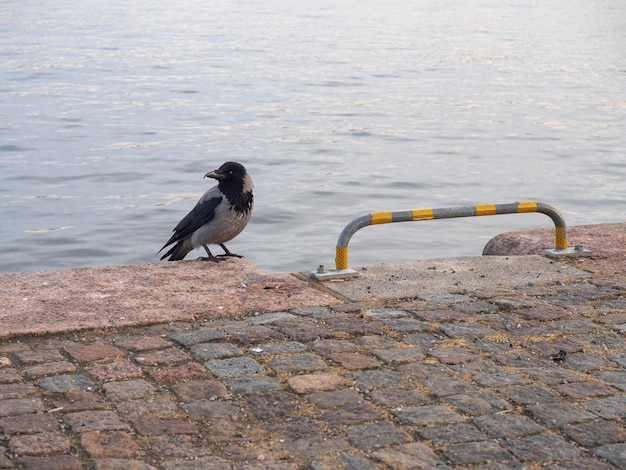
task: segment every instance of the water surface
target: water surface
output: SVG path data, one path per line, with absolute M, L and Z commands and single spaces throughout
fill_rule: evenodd
M 230 159 L 245 163 L 256 184 L 256 207 L 250 226 L 227 246 L 268 271 L 304 271 L 321 263 L 332 265 L 337 235 L 349 221 L 368 212 L 537 200 L 557 206 L 569 225 L 623 221 L 626 195 L 626 4 L 621 0 L 533 2 L 463 1 L 365 2 L 198 2 L 46 1 L 5 1 L 0 4 L 0 233 L 5 247 L 0 253 L 0 272 L 151 262 L 176 225 L 211 182 L 201 176 Z M 490 237 L 507 230 L 551 227 L 550 219 L 538 213 L 369 227 L 356 234 L 350 245 L 350 264 L 479 254 Z

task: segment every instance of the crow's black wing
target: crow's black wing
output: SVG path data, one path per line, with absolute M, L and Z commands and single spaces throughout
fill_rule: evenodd
M 216 209 L 223 200 L 223 196 L 216 196 L 198 202 L 194 208 L 180 221 L 174 229 L 174 233 L 172 236 L 160 251 L 167 246 L 173 243 L 183 240 L 193 234 L 198 229 L 214 218 Z

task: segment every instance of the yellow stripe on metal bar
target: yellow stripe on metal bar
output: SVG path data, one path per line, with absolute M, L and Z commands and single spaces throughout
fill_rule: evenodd
M 336 247 L 336 259 L 335 261 L 336 265 L 336 269 L 341 270 L 348 269 L 348 246 L 344 247 Z
M 424 220 L 431 220 L 434 218 L 433 209 L 419 209 L 415 210 L 412 210 L 413 217 L 413 221 Z
M 381 224 L 391 223 L 392 221 L 392 213 L 390 212 L 380 212 L 378 213 L 371 213 L 370 215 L 372 219 L 371 223 L 372 225 Z
M 568 243 L 566 235 L 565 228 L 561 227 L 557 227 L 555 228 L 556 240 L 556 248 L 559 249 L 567 249 L 568 247 Z
M 478 205 L 474 207 L 476 211 L 476 216 L 480 216 L 493 215 L 497 214 L 495 205 Z
M 537 210 L 537 203 L 528 201 L 526 202 L 519 202 L 518 205 L 517 212 L 520 213 L 525 213 L 536 212 Z

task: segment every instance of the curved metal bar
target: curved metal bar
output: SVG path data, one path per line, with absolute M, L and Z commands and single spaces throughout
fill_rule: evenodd
M 434 209 L 421 209 L 405 211 L 371 213 L 353 220 L 341 232 L 337 241 L 335 262 L 337 270 L 348 270 L 348 244 L 352 236 L 360 229 L 370 225 L 401 222 L 478 216 L 538 212 L 548 215 L 553 221 L 555 225 L 555 245 L 557 250 L 566 250 L 568 246 L 566 225 L 564 218 L 556 208 L 545 203 L 530 201 L 501 204 L 483 205 Z

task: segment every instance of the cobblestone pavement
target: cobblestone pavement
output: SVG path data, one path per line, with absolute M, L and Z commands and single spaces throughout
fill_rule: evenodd
M 496 468 L 603 469 L 626 468 L 626 338 L 626 281 L 597 279 L 586 282 L 527 287 L 517 290 L 494 289 L 386 303 L 348 303 L 332 307 L 312 307 L 255 316 L 235 321 L 219 320 L 79 332 L 43 337 L 24 337 L 0 343 L 0 468 L 49 469 L 315 469 Z

